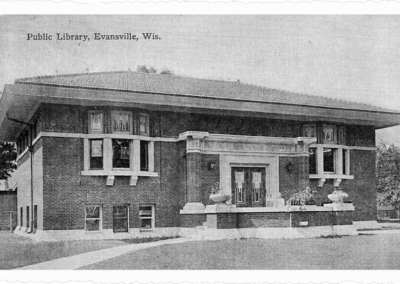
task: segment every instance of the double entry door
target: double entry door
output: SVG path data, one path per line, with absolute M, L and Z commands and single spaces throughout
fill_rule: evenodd
M 234 204 L 238 207 L 265 207 L 265 187 L 266 181 L 265 183 L 266 176 L 265 167 L 232 167 L 232 200 Z

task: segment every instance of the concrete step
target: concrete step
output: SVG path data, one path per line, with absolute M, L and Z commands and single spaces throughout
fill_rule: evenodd
M 196 226 L 197 231 L 203 231 L 207 229 L 207 227 L 205 226 Z

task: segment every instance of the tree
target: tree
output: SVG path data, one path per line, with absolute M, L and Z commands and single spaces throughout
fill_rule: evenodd
M 160 73 L 160 74 L 169 75 L 174 75 L 174 71 L 166 68 L 163 68 L 161 72 Z
M 157 71 L 154 67 L 150 66 L 148 67 L 145 65 L 138 65 L 137 68 L 137 72 L 142 73 L 156 73 Z
M 15 161 L 17 156 L 15 144 L 13 143 L 4 142 L 0 142 L 0 179 L 6 179 L 10 177 L 10 173 L 14 171 L 17 167 L 16 161 Z
M 157 69 L 151 66 L 147 67 L 146 65 L 138 65 L 136 69 L 137 72 L 142 73 L 157 73 Z M 174 75 L 174 71 L 167 68 L 163 68 L 159 73 L 159 74 L 170 75 Z
M 400 201 L 400 148 L 393 145 L 389 146 L 385 144 L 381 144 L 377 149 L 376 160 L 376 167 L 377 187 L 378 199 L 377 201 L 379 205 L 392 205 L 395 209 L 399 209 Z

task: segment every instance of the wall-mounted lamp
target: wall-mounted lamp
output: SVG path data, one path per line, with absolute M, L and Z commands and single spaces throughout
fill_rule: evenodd
M 214 162 L 209 162 L 208 165 L 208 170 L 212 170 L 215 169 L 216 165 L 216 163 Z
M 288 173 L 292 173 L 294 170 L 294 165 L 290 162 L 288 162 L 286 166 L 285 165 L 286 170 Z

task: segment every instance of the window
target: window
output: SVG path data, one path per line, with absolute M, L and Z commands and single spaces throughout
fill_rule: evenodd
M 336 126 L 334 125 L 323 125 L 323 143 L 326 144 L 333 144 L 337 143 L 336 135 L 337 136 L 336 130 Z
M 112 111 L 112 132 L 115 133 L 122 133 L 131 134 L 132 132 L 132 116 L 131 112 L 127 111 Z
M 101 139 L 97 139 L 95 140 L 90 140 L 90 169 L 102 169 L 103 167 L 103 140 Z
M 130 140 L 126 139 L 112 139 L 113 157 L 113 168 L 130 168 Z
M 317 173 L 316 160 L 316 148 L 309 148 L 309 174 L 315 174 Z
M 147 141 L 140 141 L 140 170 L 143 171 L 148 171 L 149 169 L 149 146 L 148 148 L 149 142 Z
M 23 216 L 24 218 L 23 213 L 23 207 L 20 207 L 20 227 L 23 227 Z
M 38 213 L 38 209 L 37 205 L 34 205 L 34 212 L 33 219 L 34 225 L 34 229 L 37 229 L 37 221 L 38 215 L 37 217 Z
M 150 230 L 154 228 L 154 205 L 140 205 L 139 208 L 140 229 L 141 230 Z
M 88 114 L 89 118 L 88 121 L 89 129 L 89 133 L 93 134 L 94 133 L 103 133 L 103 112 L 101 111 L 89 111 Z
M 30 221 L 29 206 L 27 206 L 26 209 L 26 227 L 29 228 Z
M 86 205 L 85 208 L 85 230 L 88 232 L 96 232 L 100 231 L 102 227 L 101 216 L 101 206 L 97 205 Z
M 113 206 L 113 232 L 117 233 L 120 232 L 128 232 L 128 205 L 119 205 L 117 206 Z
M 139 120 L 139 125 L 140 135 L 149 136 L 149 115 L 144 113 L 140 113 Z
M 335 151 L 337 150 L 330 148 L 323 148 L 323 166 L 324 172 L 335 172 Z
M 306 137 L 317 137 L 316 130 L 316 124 L 308 124 L 303 126 L 303 136 Z
M 338 130 L 338 143 L 342 145 L 346 145 L 346 128 L 344 127 L 339 127 Z

